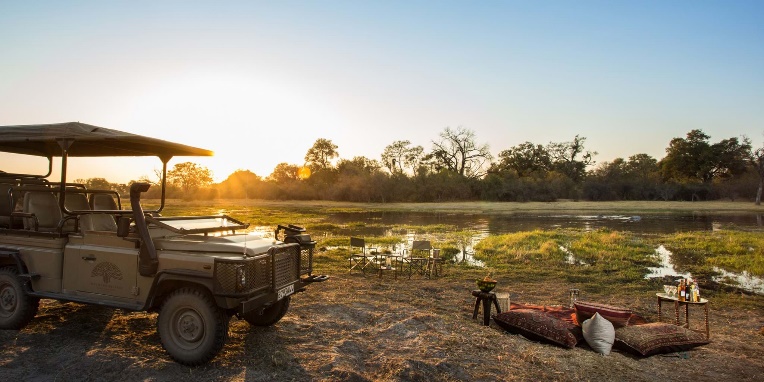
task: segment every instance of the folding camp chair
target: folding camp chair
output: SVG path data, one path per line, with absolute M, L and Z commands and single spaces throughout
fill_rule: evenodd
M 407 253 L 404 253 L 403 261 L 408 264 L 409 278 L 414 274 L 419 274 L 424 276 L 428 276 L 429 260 L 430 260 L 432 247 L 430 241 L 413 241 L 411 250 Z
M 353 269 L 360 269 L 365 275 L 366 271 L 366 268 L 376 263 L 376 248 L 367 248 L 363 238 L 350 237 L 350 246 L 351 254 L 349 259 L 350 265 L 350 272 L 351 274 Z

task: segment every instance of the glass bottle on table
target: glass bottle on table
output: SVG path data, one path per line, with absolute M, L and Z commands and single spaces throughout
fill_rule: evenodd
M 687 301 L 692 302 L 694 301 L 694 290 L 695 287 L 694 284 L 690 278 L 689 283 L 690 285 L 687 292 L 686 297 Z
M 685 281 L 683 278 L 680 282 L 678 289 L 678 295 L 679 301 L 685 301 L 685 291 L 686 293 L 685 286 Z

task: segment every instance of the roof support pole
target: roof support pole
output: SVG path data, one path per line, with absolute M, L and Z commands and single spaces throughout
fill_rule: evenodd
M 60 210 L 63 212 L 65 209 L 66 174 L 68 158 L 68 151 L 70 147 L 74 141 L 73 139 L 58 139 L 57 142 L 61 148 L 61 155 L 62 161 L 60 185 L 59 200 L 58 198 Z M 52 159 L 50 162 L 52 167 Z
M 156 212 L 157 213 L 161 213 L 165 205 L 166 194 L 167 176 L 167 164 L 172 157 L 172 156 L 159 157 L 163 164 L 161 184 L 161 199 L 160 206 Z

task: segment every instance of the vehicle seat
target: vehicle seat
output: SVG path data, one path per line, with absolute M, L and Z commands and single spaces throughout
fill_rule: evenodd
M 90 205 L 93 210 L 118 210 L 119 208 L 117 204 L 112 195 L 103 193 L 94 193 L 91 197 L 90 201 Z
M 62 213 L 59 207 L 57 198 L 52 192 L 40 191 L 29 191 L 24 195 L 23 206 L 23 212 L 33 214 L 37 219 L 39 231 L 48 232 L 55 232 L 62 218 Z M 24 218 L 24 229 L 34 229 L 34 219 L 30 218 Z
M 84 210 L 90 210 L 90 206 L 86 195 L 82 193 L 76 192 L 71 192 L 67 191 L 65 201 L 65 206 L 67 210 L 71 211 Z M 65 232 L 72 232 L 76 231 L 76 226 L 77 222 L 75 218 L 70 216 L 66 221 L 63 228 Z
M 98 213 L 93 213 L 81 215 L 79 219 L 81 232 L 88 231 L 110 231 L 117 232 L 117 225 L 113 216 L 108 214 Z
M 91 209 L 86 195 L 82 193 L 76 192 L 67 192 L 65 196 L 65 205 L 66 209 L 70 211 L 83 210 L 89 210 Z
M 0 183 L 0 227 L 5 228 L 11 228 L 11 213 L 14 207 L 12 198 L 10 192 L 14 184 L 4 183 Z

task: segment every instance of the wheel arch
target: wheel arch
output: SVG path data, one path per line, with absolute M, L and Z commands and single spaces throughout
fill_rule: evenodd
M 167 272 L 162 272 L 157 277 L 151 292 L 150 297 L 145 310 L 157 310 L 168 295 L 173 291 L 181 288 L 188 287 L 201 290 L 208 294 L 214 300 L 214 296 L 212 292 L 213 288 L 213 283 L 211 278 L 200 277 L 195 275 Z
M 4 248 L 0 247 L 0 267 L 15 266 L 19 274 L 27 274 L 27 269 L 26 265 L 21 258 L 19 250 L 15 249 Z

